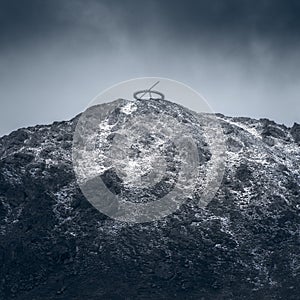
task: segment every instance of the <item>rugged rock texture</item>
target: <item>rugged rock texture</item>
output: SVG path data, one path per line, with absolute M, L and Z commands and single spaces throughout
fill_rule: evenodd
M 221 186 L 214 198 L 206 208 L 200 208 L 188 202 L 173 214 L 159 221 L 142 224 L 129 224 L 112 220 L 95 209 L 83 196 L 76 182 L 72 166 L 71 154 L 73 133 L 79 117 L 67 122 L 57 122 L 47 126 L 39 126 L 18 130 L 0 139 L 0 299 L 73 299 L 233 299 L 300 299 L 300 175 L 299 124 L 289 128 L 265 119 L 233 118 L 217 115 L 225 133 L 227 148 L 227 157 L 225 173 Z M 186 115 L 184 122 L 190 122 L 184 108 L 166 101 L 165 109 Z M 163 102 L 148 101 L 145 105 L 159 111 Z M 122 114 L 122 109 L 110 117 L 118 119 Z

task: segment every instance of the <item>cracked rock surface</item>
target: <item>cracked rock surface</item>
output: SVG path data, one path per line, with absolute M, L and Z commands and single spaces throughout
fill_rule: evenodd
M 0 139 L 0 299 L 40 300 L 49 299 L 198 299 L 300 299 L 300 124 L 295 124 L 290 128 L 266 119 L 257 120 L 239 117 L 227 117 L 217 113 L 217 118 L 224 132 L 226 147 L 225 173 L 220 187 L 211 202 L 204 208 L 193 204 L 194 195 L 172 214 L 157 221 L 139 224 L 116 221 L 99 212 L 84 197 L 76 181 L 72 163 L 72 149 L 73 135 L 79 116 L 69 121 L 20 129 Z M 172 115 L 175 119 L 201 131 L 201 124 L 183 107 L 168 101 L 151 101 L 138 103 L 121 100 L 117 110 L 112 113 L 107 121 L 108 126 L 101 129 L 109 140 L 113 139 L 114 132 L 113 125 L 131 114 L 164 113 Z M 103 169 L 107 184 L 119 191 L 124 187 L 120 182 L 119 177 L 109 169 Z M 203 166 L 212 158 L 200 133 L 197 142 L 202 151 L 201 162 Z M 154 194 L 164 193 L 170 186 L 158 187 Z M 131 178 L 127 178 L 129 193 L 134 184 Z M 176 171 L 176 161 L 171 161 L 169 168 Z M 132 151 L 133 158 L 140 149 L 135 147 Z

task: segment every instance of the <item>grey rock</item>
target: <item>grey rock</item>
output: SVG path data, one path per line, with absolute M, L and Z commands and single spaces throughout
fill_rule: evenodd
M 22 129 L 0 138 L 0 299 L 40 300 L 55 299 L 282 299 L 299 299 L 300 291 L 300 235 L 300 174 L 299 125 L 295 124 L 291 130 L 266 119 L 232 118 L 217 114 L 218 118 L 226 136 L 228 149 L 224 178 L 218 192 L 206 208 L 200 208 L 195 205 L 196 195 L 177 211 L 161 220 L 150 223 L 132 224 L 115 221 L 96 210 L 83 196 L 77 184 L 72 166 L 71 153 L 72 136 L 79 116 L 69 121 Z M 167 101 L 157 102 L 151 101 L 139 106 L 136 114 L 152 111 L 158 114 L 167 113 L 192 126 L 195 121 L 186 108 Z M 114 173 L 106 173 L 106 181 L 117 191 L 122 190 L 122 183 Z M 199 137 L 199 146 L 203 151 L 203 165 L 211 159 L 204 141 Z M 120 111 L 115 111 L 109 119 L 109 124 L 118 124 L 119 119 L 124 117 Z M 277 139 L 275 144 L 266 143 L 262 136 Z M 156 193 L 164 192 L 168 187 L 164 187 Z M 113 128 L 108 140 L 114 137 Z
M 291 134 L 293 137 L 296 143 L 300 144 L 300 124 L 294 123 L 293 127 L 291 129 Z

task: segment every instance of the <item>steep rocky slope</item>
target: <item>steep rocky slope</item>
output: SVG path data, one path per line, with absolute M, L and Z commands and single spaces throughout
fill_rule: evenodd
M 189 200 L 172 214 L 154 222 L 139 224 L 116 221 L 99 212 L 84 197 L 76 181 L 72 163 L 72 147 L 73 135 L 79 116 L 67 122 L 56 122 L 51 125 L 20 129 L 0 139 L 0 299 L 93 299 L 299 299 L 300 289 L 300 125 L 295 124 L 291 129 L 266 119 L 232 118 L 218 114 L 217 117 L 223 129 L 226 141 L 226 155 L 225 172 L 221 185 L 212 201 L 205 207 L 199 207 Z M 165 101 L 150 101 L 137 105 L 136 114 L 153 110 L 177 113 L 178 122 L 195 122 L 184 107 Z M 121 100 L 119 109 L 112 115 L 114 122 L 133 112 L 124 110 L 127 102 Z M 211 160 L 208 154 L 206 160 Z

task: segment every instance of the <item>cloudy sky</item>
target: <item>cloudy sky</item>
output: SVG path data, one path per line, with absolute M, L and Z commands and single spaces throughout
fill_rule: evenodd
M 20 127 L 51 122 L 71 118 L 85 109 L 88 104 L 98 93 L 116 83 L 136 77 L 157 76 L 178 80 L 198 91 L 207 99 L 214 111 L 236 116 L 266 117 L 290 125 L 300 120 L 300 1 L 292 0 L 212 0 L 206 1 L 190 0 L 112 0 L 103 1 L 91 0 L 6 0 L 0 0 L 0 95 L 1 99 L 0 122 L 0 136 Z M 182 105 L 188 102 L 182 99 Z

